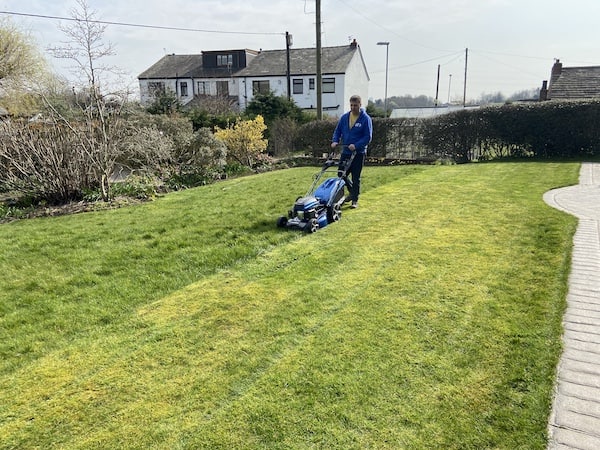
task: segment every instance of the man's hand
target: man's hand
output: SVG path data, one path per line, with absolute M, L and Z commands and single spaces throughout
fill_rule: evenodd
M 331 144 L 331 148 L 333 148 L 337 147 L 338 143 L 336 142 L 332 142 Z
M 348 149 L 354 152 L 356 149 L 355 145 L 354 144 L 350 144 L 348 147 Z

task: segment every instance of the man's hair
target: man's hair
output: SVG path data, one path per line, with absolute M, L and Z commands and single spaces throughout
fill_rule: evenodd
M 362 104 L 362 101 L 360 96 L 358 95 L 352 95 L 350 98 L 350 103 L 357 103 Z

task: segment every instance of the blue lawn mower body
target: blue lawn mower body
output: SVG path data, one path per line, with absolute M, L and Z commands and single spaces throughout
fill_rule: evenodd
M 325 163 L 320 172 L 315 174 L 313 183 L 306 194 L 302 197 L 298 197 L 292 207 L 288 212 L 288 216 L 281 216 L 277 221 L 277 226 L 282 228 L 295 229 L 311 233 L 341 219 L 342 211 L 342 206 L 346 199 L 344 187 L 352 187 L 351 181 L 347 179 L 347 174 L 354 157 L 354 153 L 344 164 L 343 167 L 337 167 L 340 161 L 334 160 L 332 154 Z M 337 168 L 337 177 L 329 177 L 320 183 L 332 166 Z

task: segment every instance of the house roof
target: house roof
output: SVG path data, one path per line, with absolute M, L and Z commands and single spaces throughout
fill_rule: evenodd
M 600 98 L 600 66 L 589 66 L 585 67 L 565 67 L 561 68 L 560 73 L 553 74 L 549 88 L 548 94 L 548 98 L 553 100 L 582 99 Z
M 139 75 L 138 79 L 193 78 L 213 78 L 227 76 L 285 76 L 287 72 L 287 51 L 283 50 L 269 50 L 260 52 L 248 63 L 247 67 L 234 71 L 227 68 L 203 68 L 203 55 L 166 55 L 145 71 Z M 359 52 L 364 67 L 364 63 L 358 45 L 354 44 L 334 47 L 322 47 L 321 69 L 323 73 L 332 74 L 344 73 L 355 54 Z M 290 49 L 290 74 L 295 76 L 312 74 L 316 74 L 316 49 L 312 48 Z
M 250 63 L 247 67 L 236 73 L 236 76 L 285 76 L 287 72 L 287 50 L 269 50 L 260 52 Z M 334 74 L 340 74 L 345 72 L 351 60 L 359 49 L 358 45 L 346 45 L 348 46 L 322 47 L 321 68 L 323 73 Z M 316 74 L 316 48 L 290 49 L 290 75 L 294 76 Z
M 203 68 L 203 58 L 201 54 L 193 55 L 179 55 L 171 54 L 163 57 L 157 62 L 138 76 L 138 79 L 154 79 L 177 78 L 210 78 L 227 76 L 231 76 L 231 72 L 227 67 L 219 68 Z

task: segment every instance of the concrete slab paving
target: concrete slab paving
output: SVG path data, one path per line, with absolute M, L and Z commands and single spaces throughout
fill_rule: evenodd
M 585 163 L 581 165 L 579 185 L 552 190 L 544 194 L 544 201 L 553 207 L 578 217 L 579 223 L 573 241 L 573 252 L 566 312 L 563 319 L 563 352 L 558 366 L 555 394 L 549 425 L 549 437 L 548 450 L 600 450 L 600 163 Z

